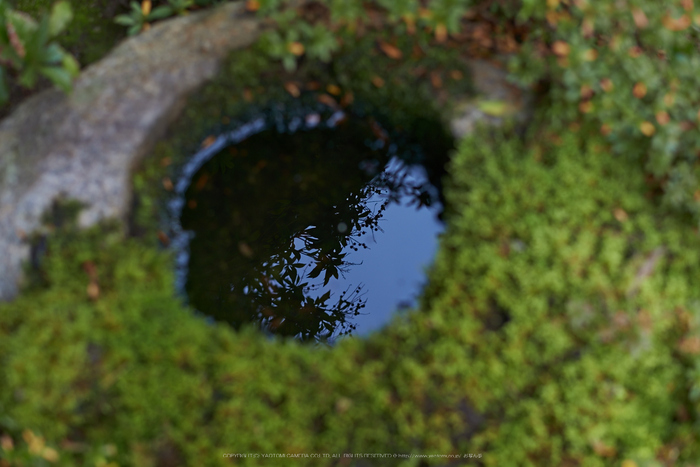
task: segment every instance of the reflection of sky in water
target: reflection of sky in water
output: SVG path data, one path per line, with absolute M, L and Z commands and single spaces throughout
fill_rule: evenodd
M 362 314 L 350 319 L 358 326 L 352 335 L 363 336 L 379 329 L 388 323 L 395 312 L 400 308 L 415 306 L 422 287 L 426 280 L 425 270 L 432 263 L 437 247 L 438 236 L 445 228 L 437 218 L 440 206 L 423 207 L 417 210 L 415 205 L 408 205 L 412 198 L 404 195 L 397 203 L 390 203 L 379 223 L 382 230 L 374 234 L 370 232 L 357 238 L 360 242 L 366 243 L 369 248 L 351 252 L 346 259 L 357 266 L 351 266 L 345 274 L 337 279 L 331 279 L 324 291 L 330 289 L 335 298 L 346 289 L 355 287 L 360 284 L 364 285 L 362 293 L 367 305 Z M 427 181 L 422 166 L 409 167 L 407 181 L 419 184 Z M 394 158 L 387 166 L 386 171 L 399 170 L 402 164 Z M 377 193 L 369 199 L 368 204 L 380 204 L 386 197 Z
M 343 251 L 348 253 L 342 275 L 337 279 L 331 278 L 327 286 L 323 286 L 324 273 L 315 279 L 305 278 L 313 290 L 307 292 L 309 297 L 319 297 L 330 289 L 332 304 L 346 291 L 346 299 L 352 297 L 352 291 L 362 285 L 360 296 L 367 304 L 359 316 L 348 316 L 349 322 L 357 326 L 351 335 L 364 336 L 386 325 L 398 309 L 416 306 L 416 300 L 426 279 L 425 270 L 431 263 L 437 247 L 437 237 L 444 227 L 437 217 L 440 206 L 416 208 L 417 196 L 404 194 L 395 202 L 389 203 L 379 221 L 380 231 L 367 233 L 361 236 L 356 231 L 352 236 L 357 242 L 366 244 L 368 248 L 360 247 L 358 251 L 352 251 L 348 246 Z M 174 249 L 177 253 L 177 288 L 182 292 L 187 272 L 189 243 L 195 233 L 181 229 L 178 219 L 185 202 L 184 193 L 197 170 L 216 153 L 225 146 L 242 140 L 262 130 L 264 125 L 263 121 L 254 121 L 220 138 L 211 146 L 199 152 L 186 164 L 176 186 L 177 196 L 168 204 L 174 220 L 172 227 Z M 384 170 L 384 174 L 395 175 L 387 177 L 396 181 L 403 178 L 403 186 L 417 187 L 428 183 L 424 168 L 420 166 L 405 167 L 401 161 L 394 157 Z M 363 203 L 375 213 L 387 198 L 389 190 L 384 188 L 383 192 L 372 196 Z M 291 130 L 301 125 L 309 129 L 319 125 L 319 115 L 307 115 L 303 124 L 298 118 L 288 125 Z M 382 169 L 379 161 L 366 160 L 359 164 L 361 170 L 370 174 L 375 174 Z M 299 261 L 307 265 L 304 272 L 308 273 L 315 266 L 309 262 L 310 258 L 304 258 Z M 338 226 L 339 233 L 343 233 L 347 226 L 342 221 Z M 326 124 L 333 128 L 335 115 Z M 434 189 L 430 197 L 434 200 L 439 197 Z M 300 239 L 293 241 L 300 248 Z M 383 147 L 382 140 L 375 142 Z

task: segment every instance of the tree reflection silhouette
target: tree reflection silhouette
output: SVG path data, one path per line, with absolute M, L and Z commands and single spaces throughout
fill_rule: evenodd
M 364 234 L 380 230 L 379 221 L 392 196 L 387 196 L 382 202 L 370 201 L 376 193 L 388 191 L 396 197 L 400 190 L 408 190 L 419 203 L 430 204 L 426 187 L 406 187 L 398 174 L 377 174 L 390 158 L 389 145 L 377 143 L 372 120 L 348 119 L 337 127 L 285 134 L 266 131 L 222 151 L 201 168 L 186 194 L 187 205 L 181 219 L 182 227 L 197 234 L 190 244 L 189 270 L 186 289 L 191 305 L 203 313 L 238 328 L 246 323 L 256 322 L 264 329 L 275 334 L 309 340 L 323 340 L 355 330 L 351 318 L 358 315 L 365 306 L 361 284 L 345 290 L 337 297 L 323 290 L 331 278 L 337 278 L 353 265 L 346 259 L 350 251 L 368 247 L 358 239 Z

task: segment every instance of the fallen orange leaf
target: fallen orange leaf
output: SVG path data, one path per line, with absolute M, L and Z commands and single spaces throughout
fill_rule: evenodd
M 640 124 L 640 131 L 646 136 L 652 136 L 655 132 L 655 128 L 654 126 L 651 122 L 645 121 Z
M 442 79 L 439 73 L 438 73 L 434 71 L 430 73 L 430 80 L 432 85 L 435 89 L 439 89 L 442 88 L 443 82 L 442 84 Z
M 570 47 L 566 42 L 562 41 L 558 40 L 560 41 L 555 41 L 552 45 L 552 50 L 554 54 L 558 56 L 563 57 L 568 55 L 570 51 Z
M 303 54 L 305 50 L 304 45 L 299 42 L 291 42 L 287 45 L 287 50 L 288 48 L 289 52 L 296 56 L 299 56 Z
M 402 58 L 402 51 L 395 46 L 389 43 L 380 40 L 378 43 L 379 47 L 383 53 L 392 59 L 398 60 L 398 59 Z
M 372 77 L 371 82 L 378 88 L 380 88 L 384 86 L 385 82 L 381 77 L 374 75 L 376 76 Z
M 641 99 L 645 96 L 647 92 L 647 88 L 645 84 L 641 82 L 639 82 L 634 85 L 633 90 L 633 95 L 637 98 Z
M 254 12 L 260 9 L 260 4 L 259 0 L 248 0 L 246 3 L 246 10 L 250 12 Z
M 162 183 L 163 187 L 168 191 L 172 191 L 173 189 L 173 184 L 170 178 L 166 177 L 164 179 L 163 177 Z
M 335 96 L 339 96 L 342 92 L 341 88 L 338 86 L 333 84 L 329 84 L 326 88 L 326 91 L 330 94 Z
M 447 40 L 448 34 L 445 24 L 441 23 L 440 23 L 436 26 L 435 31 L 435 37 L 438 42 L 441 43 L 445 42 Z
M 641 29 L 645 28 L 648 24 L 648 19 L 644 11 L 638 8 L 633 8 L 632 13 L 633 19 L 636 26 Z
M 205 138 L 201 144 L 201 148 L 204 149 L 210 146 L 216 141 L 216 137 L 213 135 L 211 135 L 206 138 Z
M 662 126 L 666 125 L 670 121 L 670 117 L 667 111 L 659 111 L 655 116 L 658 123 Z

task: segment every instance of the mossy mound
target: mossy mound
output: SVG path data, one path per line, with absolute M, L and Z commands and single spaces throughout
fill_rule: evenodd
M 521 142 L 498 134 L 465 140 L 451 166 L 448 226 L 421 308 L 366 340 L 346 340 L 331 349 L 266 338 L 249 329 L 237 333 L 223 325 L 210 325 L 184 308 L 174 297 L 169 255 L 137 240 L 127 240 L 105 228 L 79 233 L 67 229 L 51 240 L 42 268 L 44 281 L 12 303 L 0 305 L 0 424 L 5 465 L 32 465 L 39 461 L 68 465 L 229 465 L 229 454 L 249 454 L 234 461 L 246 465 L 270 465 L 264 454 L 299 455 L 305 465 L 374 464 L 413 465 L 456 462 L 445 457 L 480 454 L 483 465 L 611 465 L 628 459 L 642 466 L 675 459 L 678 466 L 697 458 L 696 403 L 699 298 L 700 240 L 685 220 L 664 213 L 653 198 L 646 198 L 642 168 L 608 155 L 602 143 L 573 131 L 557 144 L 555 136 L 537 135 L 538 144 L 526 152 Z M 357 458 L 357 453 L 390 453 L 390 459 Z M 355 458 L 332 457 L 354 452 Z

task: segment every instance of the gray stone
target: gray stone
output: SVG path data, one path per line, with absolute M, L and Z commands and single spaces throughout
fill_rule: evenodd
M 0 301 L 15 297 L 21 282 L 22 264 L 29 257 L 29 246 L 23 237 L 39 228 L 42 214 L 57 196 L 83 201 L 87 207 L 80 213 L 79 224 L 86 227 L 106 218 L 125 218 L 130 202 L 130 175 L 133 168 L 148 152 L 183 108 L 187 96 L 216 74 L 223 60 L 231 50 L 248 46 L 256 39 L 261 29 L 260 20 L 246 11 L 243 2 L 235 2 L 213 9 L 163 22 L 144 33 L 124 41 L 102 60 L 86 69 L 76 81 L 71 95 L 67 96 L 57 90 L 48 90 L 30 98 L 0 124 Z

